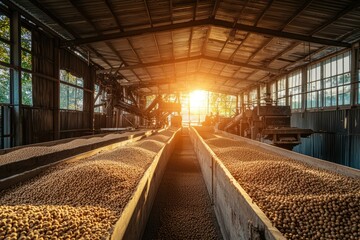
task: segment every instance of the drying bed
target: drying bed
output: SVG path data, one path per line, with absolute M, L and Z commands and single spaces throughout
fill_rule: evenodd
M 260 145 L 246 139 L 230 139 L 228 134 L 218 133 L 214 134 L 200 129 L 199 132 L 206 144 L 250 197 L 253 202 L 263 211 L 271 222 L 272 226 L 276 227 L 287 239 L 359 239 L 360 235 L 360 173 L 349 169 L 349 176 L 314 166 L 291 158 L 291 153 L 285 150 L 275 149 L 285 154 L 279 154 L 271 151 L 271 147 L 264 148 Z M 337 169 L 342 167 L 331 163 L 324 163 Z M 347 170 L 345 166 L 343 172 Z
M 152 165 L 154 160 L 159 158 L 164 147 L 177 131 L 169 129 L 151 137 L 147 138 L 141 141 L 122 146 L 110 151 L 105 151 L 90 157 L 78 160 L 71 160 L 58 164 L 32 179 L 17 185 L 0 193 L 0 239 L 7 237 L 11 239 L 46 238 L 54 237 L 59 238 L 70 238 L 77 239 L 81 237 L 88 239 L 96 239 L 109 238 L 114 230 L 119 219 L 127 206 L 148 168 Z M 163 141 L 155 140 L 158 136 L 162 136 Z

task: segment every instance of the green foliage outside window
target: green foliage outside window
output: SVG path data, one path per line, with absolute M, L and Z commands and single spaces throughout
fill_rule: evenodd
M 64 70 L 60 70 L 60 81 L 64 83 L 60 83 L 60 108 L 62 109 L 75 110 L 82 111 L 83 109 L 83 79 L 72 75 L 72 74 Z M 78 87 L 70 85 L 69 84 L 77 85 Z
M 8 40 L 10 40 L 10 19 L 6 16 L 0 13 L 0 34 L 1 38 Z
M 32 57 L 31 50 L 32 40 L 32 36 L 31 31 L 21 26 L 21 66 L 23 69 L 32 70 Z M 32 105 L 33 103 L 32 92 L 32 74 L 25 71 L 21 71 L 21 76 L 22 104 L 25 105 Z
M 0 66 L 0 104 L 3 103 L 10 103 L 10 69 L 5 67 Z
M 10 45 L 4 42 L 0 41 L 0 61 L 7 63 L 10 63 Z
M 10 63 L 10 43 L 9 45 L 10 37 L 10 19 L 6 16 L 4 14 L 0 13 L 0 60 L 1 62 Z M 10 69 L 4 66 L 0 66 L 0 104 L 3 103 L 9 104 L 10 102 Z
M 23 27 L 21 27 L 21 47 L 26 50 L 31 51 L 32 47 L 32 38 L 31 31 Z
M 10 21 L 8 17 L 0 13 L 0 61 L 8 63 L 10 63 L 10 44 L 6 41 L 10 41 Z
M 96 105 L 101 104 L 101 95 L 103 93 L 100 93 L 100 94 L 99 93 L 100 91 L 100 86 L 96 84 L 95 83 L 94 94 L 94 99 L 97 96 L 99 97 L 97 98 L 94 104 Z M 94 108 L 94 112 L 100 113 L 103 112 L 103 106 L 99 106 Z M 99 96 L 98 95 L 99 94 L 100 95 Z
M 218 93 L 210 92 L 209 99 L 210 110 L 213 114 L 214 115 L 218 113 L 219 115 L 228 117 L 234 115 L 234 110 L 236 106 L 236 97 L 229 95 Z
M 21 82 L 22 90 L 22 104 L 25 105 L 31 105 L 33 104 L 32 93 L 32 75 L 31 73 L 23 72 L 22 71 L 21 78 L 22 84 Z
M 21 67 L 25 69 L 32 70 L 32 57 L 31 53 L 25 51 L 21 51 Z

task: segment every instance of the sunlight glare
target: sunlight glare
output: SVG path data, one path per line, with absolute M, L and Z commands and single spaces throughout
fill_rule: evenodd
M 190 92 L 190 108 L 194 110 L 197 109 L 202 108 L 206 108 L 207 106 L 207 99 L 208 95 L 207 91 L 200 90 L 197 90 Z

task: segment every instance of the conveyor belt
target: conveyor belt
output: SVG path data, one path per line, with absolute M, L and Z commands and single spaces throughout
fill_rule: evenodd
M 183 129 L 183 134 L 180 139 L 169 162 L 155 200 L 143 238 L 144 239 L 222 239 L 221 235 L 205 184 L 198 163 L 194 150 L 187 132 Z

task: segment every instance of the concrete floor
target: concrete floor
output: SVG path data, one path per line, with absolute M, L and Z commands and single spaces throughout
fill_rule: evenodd
M 143 238 L 144 239 L 222 239 L 220 231 L 201 172 L 191 141 L 185 129 L 170 159 L 162 181 L 160 185 Z

